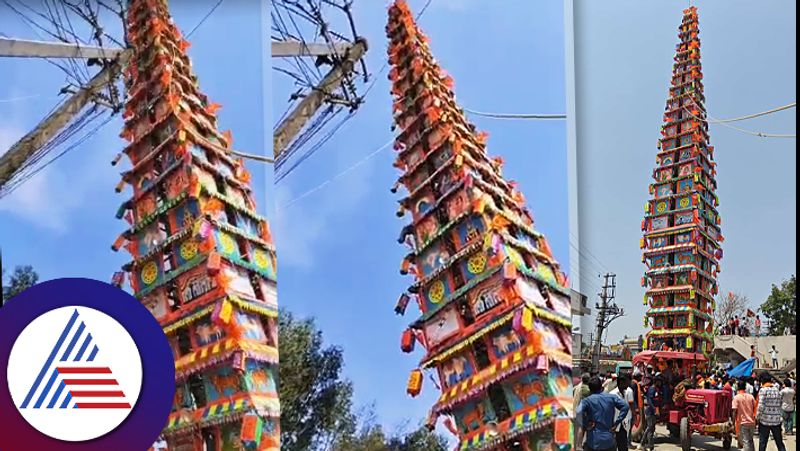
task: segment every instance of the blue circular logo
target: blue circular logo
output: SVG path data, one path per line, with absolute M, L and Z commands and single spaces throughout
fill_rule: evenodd
M 123 451 L 143 451 L 151 447 L 166 424 L 172 405 L 175 389 L 175 370 L 173 356 L 168 340 L 154 317 L 135 297 L 109 284 L 87 279 L 59 279 L 38 284 L 12 298 L 0 311 L 0 362 L 4 364 L 7 383 L 0 387 L 0 417 L 4 421 L 3 429 L 14 433 L 0 433 L 0 451 L 103 451 L 111 449 Z

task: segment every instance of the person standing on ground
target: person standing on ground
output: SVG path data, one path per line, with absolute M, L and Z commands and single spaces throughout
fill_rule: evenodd
M 772 347 L 770 351 L 769 351 L 772 361 L 772 368 L 774 369 L 778 369 L 778 355 L 779 353 L 774 344 Z
M 760 336 L 761 332 L 761 324 L 762 326 L 761 320 L 759 315 L 756 315 L 755 322 L 755 332 L 756 336 Z
M 643 391 L 642 376 L 641 372 L 634 372 L 631 382 L 631 387 L 634 397 L 634 406 L 632 418 L 632 422 L 629 437 L 629 445 L 632 445 L 632 439 L 633 425 L 638 424 L 642 426 L 644 421 L 643 414 L 644 395 Z
M 586 433 L 585 451 L 616 451 L 616 438 L 614 433 L 626 417 L 629 411 L 628 405 L 619 397 L 603 392 L 602 383 L 598 377 L 592 377 L 589 382 L 590 395 L 582 400 L 577 410 L 577 417 Z M 615 408 L 621 413 L 614 419 Z
M 782 398 L 781 403 L 782 412 L 784 423 L 784 433 L 790 436 L 793 432 L 793 416 L 795 408 L 794 404 L 795 402 L 795 391 L 792 387 L 791 379 L 785 378 L 784 385 L 780 392 Z
M 770 434 L 771 434 L 779 451 L 786 451 L 783 441 L 781 427 L 783 421 L 781 405 L 781 394 L 778 389 L 772 382 L 771 376 L 765 371 L 759 375 L 760 387 L 758 394 L 758 400 L 756 414 L 756 419 L 758 427 L 759 441 L 759 451 L 766 451 Z
M 607 373 L 604 381 L 602 383 L 604 393 L 608 393 L 613 389 L 615 380 L 614 378 L 615 374 L 613 376 L 611 373 Z
M 756 407 L 755 398 L 746 392 L 746 384 L 742 379 L 737 383 L 738 392 L 733 401 L 733 408 L 735 423 L 738 434 L 739 447 L 744 451 L 755 451 L 754 442 L 754 436 L 756 425 L 754 415 Z
M 582 400 L 589 395 L 589 389 L 588 384 L 590 380 L 590 375 L 587 373 L 583 373 L 581 377 L 581 382 L 573 387 L 573 407 L 577 410 Z M 575 435 L 574 433 L 575 447 L 575 451 L 582 451 L 583 439 L 583 430 L 576 412 L 574 420 L 574 425 Z
M 616 433 L 617 451 L 628 451 L 629 440 L 632 424 L 635 399 L 633 390 L 630 386 L 630 380 L 628 375 L 623 373 L 617 377 L 617 387 L 610 392 L 611 395 L 617 396 L 625 402 L 629 407 L 629 411 Z M 620 414 L 617 410 L 615 414 Z
M 657 410 L 661 405 L 661 388 L 662 380 L 659 373 L 651 381 L 645 392 L 645 428 L 642 441 L 642 447 L 646 450 L 654 451 L 654 436 L 657 416 Z

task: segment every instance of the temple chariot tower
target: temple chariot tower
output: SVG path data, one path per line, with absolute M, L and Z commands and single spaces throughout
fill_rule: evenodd
M 410 353 L 418 343 L 427 353 L 409 379 L 408 392 L 414 397 L 421 391 L 425 371 L 430 371 L 443 393 L 430 412 L 429 425 L 433 427 L 440 416 L 459 439 L 459 450 L 540 450 L 553 443 L 564 449 L 569 447 L 571 426 L 568 416 L 572 404 L 571 355 L 571 305 L 567 279 L 555 260 L 545 237 L 535 229 L 532 216 L 515 184 L 502 178 L 502 159 L 486 154 L 486 136 L 469 123 L 454 99 L 452 79 L 444 73 L 431 54 L 426 36 L 418 27 L 405 1 L 397 0 L 390 8 L 387 29 L 392 88 L 397 160 L 394 165 L 403 173 L 393 191 L 404 188 L 398 215 L 411 217 L 398 240 L 410 247 L 400 272 L 415 277 L 410 289 L 400 297 L 395 311 L 402 314 L 413 299 L 422 313 L 402 335 L 401 348 Z
M 717 275 L 720 270 L 719 261 L 722 257 L 720 219 L 717 211 L 715 147 L 710 146 L 704 92 L 697 9 L 692 7 L 686 10 L 680 26 L 671 86 L 665 112 L 652 183 L 649 190 L 652 197 L 645 206 L 645 217 L 642 223 L 643 237 L 640 244 L 644 251 L 642 260 L 648 268 L 641 282 L 646 289 L 644 303 L 649 307 L 645 319 L 645 326 L 649 328 L 645 348 L 649 350 L 670 350 L 710 354 L 712 347 L 714 296 L 718 293 Z
M 131 162 L 116 190 L 120 192 L 130 184 L 132 196 L 121 205 L 117 217 L 127 220 L 129 227 L 114 244 L 114 250 L 125 247 L 133 258 L 114 279 L 121 286 L 127 275 L 134 293 L 158 320 L 172 344 L 176 369 L 176 393 L 173 411 L 163 433 L 170 451 L 221 450 L 279 450 L 279 402 L 277 392 L 278 343 L 275 251 L 267 220 L 258 214 L 244 161 L 231 155 L 232 133 L 218 131 L 216 113 L 218 107 L 201 92 L 186 51 L 189 45 L 171 19 L 167 0 L 130 0 L 127 21 L 129 40 L 134 52 L 124 76 L 127 98 L 122 137 L 130 143 L 123 152 Z

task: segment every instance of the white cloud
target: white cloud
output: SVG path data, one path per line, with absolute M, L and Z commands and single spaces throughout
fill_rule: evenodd
M 60 234 L 68 232 L 73 215 L 85 204 L 84 200 L 92 198 L 92 192 L 101 189 L 111 189 L 114 174 L 107 161 L 108 155 L 98 151 L 87 151 L 81 157 L 81 173 L 67 173 L 61 161 L 53 163 L 25 182 L 11 193 L 0 200 L 0 211 L 18 218 L 37 228 Z M 3 153 L 24 134 L 23 128 L 16 126 L 0 125 L 0 147 Z M 91 147 L 108 150 L 109 146 L 98 145 L 98 141 L 89 140 L 72 151 L 79 152 Z
M 340 158 L 340 163 L 324 177 L 302 184 L 306 188 L 297 193 L 284 186 L 277 186 L 276 191 L 277 212 L 274 222 L 274 226 L 279 260 L 280 264 L 303 269 L 308 269 L 314 265 L 315 248 L 325 240 L 336 240 L 331 231 L 331 224 L 352 215 L 363 202 L 370 189 L 369 178 L 372 162 L 368 161 L 341 177 L 335 177 L 344 170 L 346 165 L 352 164 L 353 155 L 348 155 Z M 318 190 L 307 195 L 303 194 L 332 178 L 337 178 Z M 330 149 L 331 153 L 342 155 L 335 149 Z M 343 162 L 346 157 L 349 161 Z

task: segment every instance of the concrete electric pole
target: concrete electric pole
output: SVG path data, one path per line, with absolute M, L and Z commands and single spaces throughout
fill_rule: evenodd
M 614 303 L 616 284 L 615 279 L 617 275 L 607 272 L 604 276 L 604 282 L 601 293 L 599 295 L 600 299 L 600 303 L 596 304 L 597 316 L 596 326 L 592 356 L 592 369 L 599 372 L 599 364 L 604 334 L 611 322 L 624 315 L 624 310 L 620 308 Z

